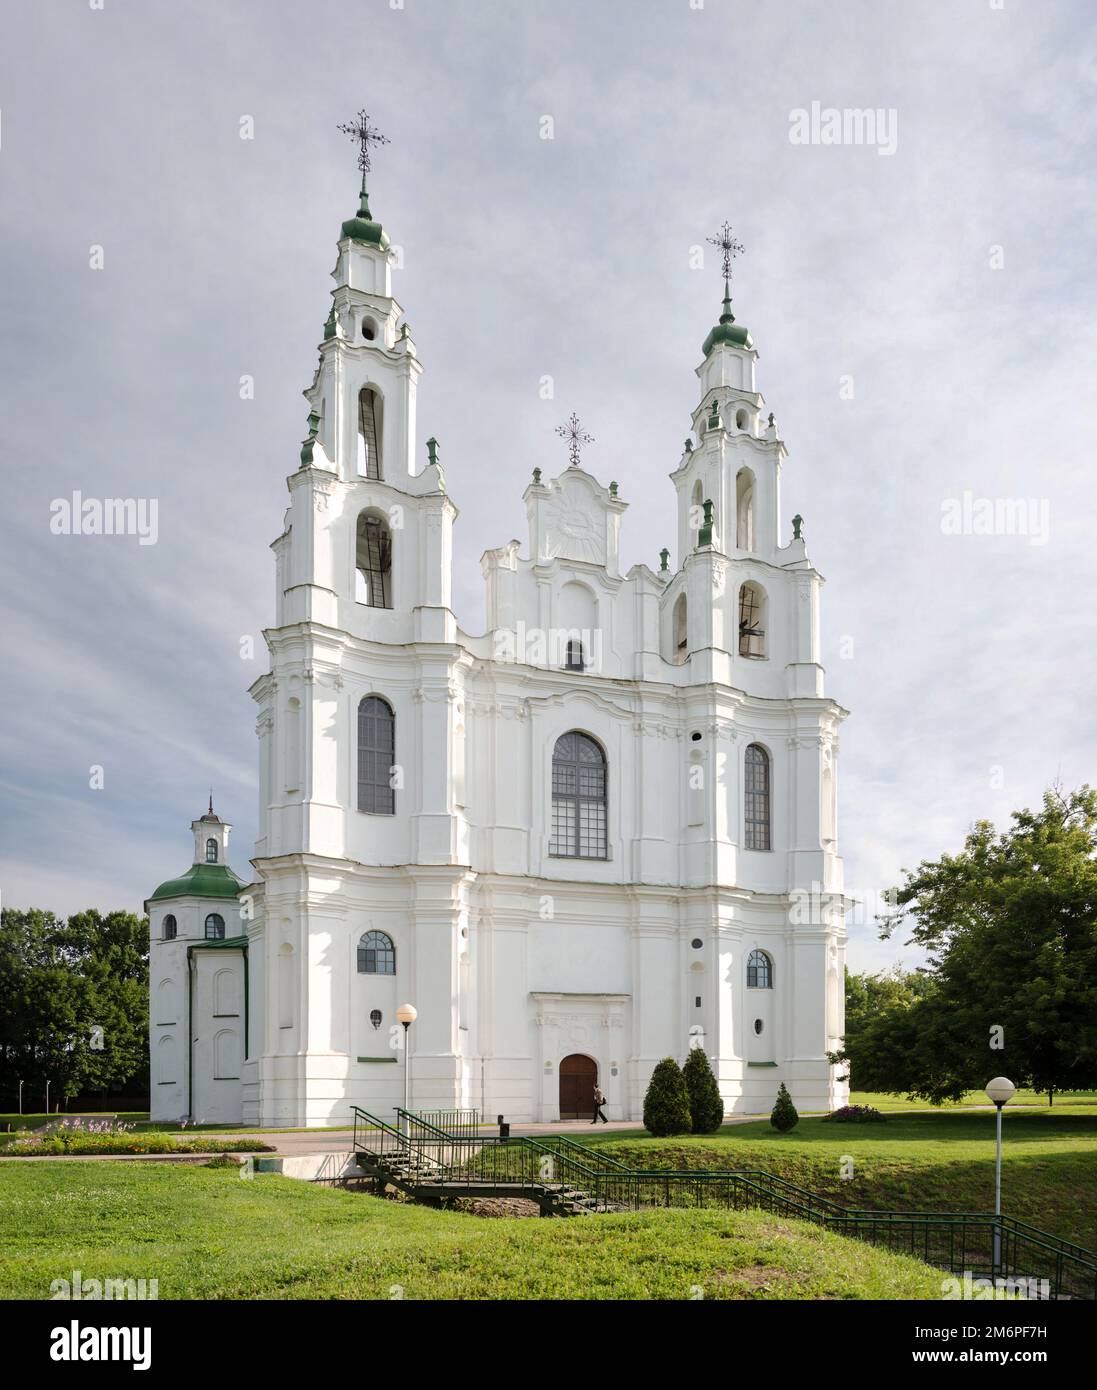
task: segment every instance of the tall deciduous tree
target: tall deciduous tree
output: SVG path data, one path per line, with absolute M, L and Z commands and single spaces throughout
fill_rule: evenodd
M 904 986 L 883 1007 L 855 1010 L 842 1053 L 856 1088 L 902 1092 L 936 1101 L 955 1099 L 998 1073 L 1041 1091 L 1088 1088 L 1097 1083 L 1097 792 L 1085 787 L 1066 795 L 1056 788 L 1046 793 L 1040 810 L 1014 812 L 1011 826 L 1000 834 L 988 821 L 975 824 L 960 853 L 921 863 L 898 892 L 896 912 L 880 924 L 885 939 L 905 924 L 911 928 L 910 940 L 929 951 L 929 967 L 915 986 L 904 976 Z
M 5 909 L 0 917 L 0 1091 L 10 1105 L 15 1103 L 20 1079 L 25 1082 L 24 1099 L 40 1105 L 49 1080 L 51 1097 L 60 1100 L 85 1089 L 104 1089 L 140 1077 L 148 1063 L 148 922 L 129 913 L 85 911 L 63 921 L 48 911 Z

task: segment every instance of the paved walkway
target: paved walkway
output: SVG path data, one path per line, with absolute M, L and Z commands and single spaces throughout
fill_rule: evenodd
M 296 1156 L 308 1154 L 350 1151 L 353 1140 L 353 1128 L 342 1130 L 319 1130 L 279 1134 L 257 1129 L 240 1136 L 257 1139 L 270 1145 L 276 1153 L 282 1156 Z M 559 1121 L 512 1125 L 511 1135 L 515 1137 L 527 1136 L 535 1138 L 551 1134 L 565 1134 L 582 1142 L 584 1136 L 589 1135 L 594 1127 L 587 1121 Z M 607 1125 L 598 1125 L 599 1132 L 612 1133 L 634 1133 L 643 1131 L 644 1127 L 641 1121 L 612 1121 Z M 725 1118 L 725 1126 L 751 1123 L 766 1117 L 744 1115 Z M 480 1135 L 486 1138 L 499 1134 L 497 1126 L 481 1126 Z M 200 1132 L 190 1131 L 191 1137 L 200 1137 Z M 231 1137 L 222 1133 L 218 1136 L 227 1139 Z

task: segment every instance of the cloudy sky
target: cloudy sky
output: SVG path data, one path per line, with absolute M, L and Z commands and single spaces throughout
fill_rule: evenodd
M 450 492 L 458 504 L 456 610 L 466 630 L 483 630 L 480 552 L 525 532 L 521 493 L 535 464 L 555 473 L 567 460 L 553 427 L 574 408 L 597 439 L 587 464 L 627 499 L 622 561 L 653 564 L 672 536 L 669 483 L 698 393 L 694 370 L 721 291 L 714 257 L 698 270 L 691 252 L 727 218 L 748 249 L 736 268 L 735 309 L 760 349 L 759 383 L 789 445 L 783 511 L 803 513 L 811 557 L 826 577 L 824 645 L 830 692 L 853 712 L 842 733 L 840 827 L 849 885 L 869 896 L 924 858 L 958 846 L 969 823 L 1034 802 L 1054 778 L 1072 787 L 1094 777 L 1094 425 L 1097 25 L 1087 0 L 510 0 L 311 1 L 45 0 L 6 14 L 0 66 L 0 371 L 4 400 L 2 835 L 0 885 L 6 905 L 131 907 L 190 860 L 189 824 L 213 783 L 218 810 L 235 825 L 232 860 L 244 874 L 255 830 L 257 777 L 250 682 L 265 668 L 261 629 L 273 619 L 273 540 L 299 448 L 340 221 L 355 210 L 355 151 L 335 128 L 364 105 L 392 141 L 375 159 L 370 202 L 405 258 L 395 281 L 424 363 L 418 425 L 440 439 Z M 50 534 L 50 502 L 72 495 L 158 499 L 159 541 Z M 882 110 L 886 145 L 793 143 L 797 110 Z M 944 534 L 942 510 L 969 498 L 1031 503 L 1032 535 Z M 916 956 L 854 922 L 850 958 L 861 969 Z M 542 376 L 555 378 L 556 400 L 540 399 Z

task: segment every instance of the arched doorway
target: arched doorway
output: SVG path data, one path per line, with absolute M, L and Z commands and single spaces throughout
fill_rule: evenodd
M 560 1119 L 591 1119 L 594 1113 L 593 1102 L 593 1091 L 598 1079 L 597 1063 L 591 1058 L 582 1054 L 572 1054 L 562 1059 L 559 1069 L 559 1101 Z

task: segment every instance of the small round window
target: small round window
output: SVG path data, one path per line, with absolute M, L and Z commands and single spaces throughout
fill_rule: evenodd
M 370 1021 L 374 1029 L 379 1029 L 382 1022 L 382 1012 L 378 1009 L 373 1009 L 370 1014 Z
M 754 1021 L 754 1030 L 757 1036 L 763 1032 L 764 1024 L 762 1019 L 759 1018 Z
M 693 938 L 691 942 L 692 949 L 701 949 L 703 945 L 703 942 L 701 938 Z

